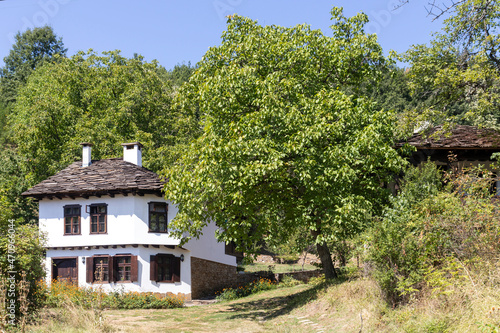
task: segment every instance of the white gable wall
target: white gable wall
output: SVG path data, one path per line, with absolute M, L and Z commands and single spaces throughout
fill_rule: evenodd
M 174 250 L 162 248 L 146 248 L 141 245 L 179 245 L 179 240 L 173 238 L 167 233 L 149 233 L 149 219 L 148 202 L 168 202 L 168 220 L 169 224 L 178 212 L 177 207 L 164 199 L 155 195 L 133 196 L 116 195 L 115 197 L 104 196 L 100 198 L 92 197 L 88 199 L 80 198 L 73 200 L 69 198 L 48 200 L 44 199 L 39 201 L 39 218 L 40 230 L 46 233 L 48 241 L 47 248 L 59 248 L 63 247 L 67 249 L 48 250 L 47 257 L 79 257 L 79 282 L 85 281 L 85 268 L 80 260 L 82 256 L 92 256 L 96 254 L 103 254 L 112 255 L 120 253 L 129 253 L 139 256 L 140 267 L 146 269 L 138 272 L 144 285 L 129 283 L 131 290 L 144 290 L 151 291 L 156 288 L 160 292 L 173 292 L 170 288 L 179 289 L 184 291 L 175 291 L 186 293 L 185 288 L 190 282 L 190 256 L 225 264 L 227 265 L 236 266 L 236 257 L 225 254 L 225 244 L 217 242 L 215 238 L 216 225 L 212 223 L 204 229 L 203 234 L 200 238 L 191 240 L 180 248 Z M 165 286 L 155 287 L 149 279 L 149 255 L 159 253 L 159 250 L 179 256 L 181 252 L 186 255 L 181 274 L 182 286 Z M 90 220 L 89 213 L 86 213 L 86 206 L 99 203 L 107 204 L 107 234 L 90 234 Z M 67 205 L 81 205 L 81 235 L 64 235 L 64 212 L 63 207 Z M 86 247 L 99 246 L 127 245 L 138 244 L 136 248 L 128 246 L 126 252 L 120 246 L 116 249 L 109 248 L 94 249 Z M 50 260 L 48 260 L 46 268 L 50 269 Z M 73 249 L 82 246 L 83 250 Z

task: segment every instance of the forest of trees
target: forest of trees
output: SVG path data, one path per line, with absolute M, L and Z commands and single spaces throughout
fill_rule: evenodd
M 80 142 L 93 142 L 95 159 L 120 156 L 120 143 L 139 141 L 144 145 L 144 166 L 169 179 L 164 194 L 179 207 L 179 214 L 172 223 L 177 235 L 196 237 L 209 221 L 215 220 L 220 228 L 217 236 L 221 241 L 237 243 L 240 249 L 251 254 L 259 240 L 275 247 L 293 241 L 298 249 L 314 244 L 327 278 L 337 277 L 331 254 L 348 241 L 354 244 L 366 230 L 376 230 L 373 244 L 386 249 L 371 257 L 376 266 L 387 273 L 379 279 L 394 303 L 404 299 L 395 291 L 419 285 L 400 272 L 406 262 L 391 252 L 400 270 L 392 276 L 382 254 L 399 247 L 389 241 L 407 241 L 391 223 L 405 225 L 394 212 L 396 206 L 412 217 L 416 208 L 432 206 L 421 201 L 435 195 L 441 203 L 454 191 L 440 188 L 439 176 L 431 168 L 419 176 L 409 169 L 404 156 L 393 149 L 394 142 L 406 137 L 421 125 L 464 124 L 500 129 L 500 65 L 499 4 L 492 0 L 461 0 L 444 9 L 451 15 L 429 45 L 416 45 L 397 57 L 406 67 L 398 67 L 394 58 L 385 56 L 374 35 L 367 35 L 362 27 L 369 21 L 365 13 L 346 18 L 340 8 L 333 8 L 331 37 L 306 25 L 292 27 L 262 26 L 249 19 L 235 15 L 230 17 L 220 45 L 211 48 L 197 65 L 182 64 L 168 70 L 155 61 L 147 63 L 139 54 L 129 59 L 114 51 L 97 54 L 91 50 L 68 56 L 63 40 L 48 26 L 20 32 L 0 72 L 0 229 L 4 232 L 9 220 L 14 219 L 17 225 L 37 225 L 37 205 L 21 196 L 22 192 L 80 158 Z M 406 196 L 395 200 L 380 184 L 403 172 L 411 176 L 401 187 Z M 419 185 L 430 189 L 423 198 L 410 191 Z M 414 259 L 412 269 L 423 271 L 422 263 Z M 39 257 L 33 257 L 27 266 L 34 266 Z M 6 240 L 0 240 L 0 249 L 6 250 Z M 25 240 L 27 248 L 39 246 Z M 36 236 L 36 227 L 25 231 Z M 495 217 L 485 214 L 486 224 Z M 5 259 L 0 259 L 0 267 L 6 268 Z M 482 206 L 488 213 L 494 208 Z

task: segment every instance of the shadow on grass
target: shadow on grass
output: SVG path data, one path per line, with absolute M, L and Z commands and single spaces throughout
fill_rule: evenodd
M 348 279 L 340 278 L 333 280 L 327 281 L 295 294 L 251 301 L 231 304 L 228 311 L 238 313 L 228 317 L 230 319 L 243 319 L 266 320 L 270 320 L 289 313 L 293 310 L 302 306 L 318 298 L 319 294 L 330 286 L 341 284 Z

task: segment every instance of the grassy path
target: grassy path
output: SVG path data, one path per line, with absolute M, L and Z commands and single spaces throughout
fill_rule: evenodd
M 294 310 L 303 303 L 307 303 L 317 292 L 316 288 L 306 285 L 301 285 L 293 287 L 278 289 L 257 294 L 238 300 L 180 309 L 152 310 L 106 311 L 105 315 L 109 323 L 122 332 L 165 332 L 166 330 L 178 332 L 304 332 L 325 332 L 322 326 L 304 316 L 298 316 Z

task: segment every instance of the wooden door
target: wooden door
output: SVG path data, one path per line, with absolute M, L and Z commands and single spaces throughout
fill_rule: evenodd
M 78 282 L 77 265 L 77 258 L 63 258 L 61 259 L 53 259 L 53 279 L 60 281 L 63 281 L 76 284 Z

